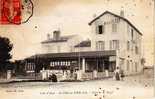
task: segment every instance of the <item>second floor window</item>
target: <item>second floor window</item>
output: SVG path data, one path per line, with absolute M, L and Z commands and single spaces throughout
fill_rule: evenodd
M 118 24 L 114 23 L 112 25 L 112 32 L 117 32 L 117 25 Z
M 115 50 L 119 49 L 119 40 L 111 40 L 110 43 L 110 48 L 111 50 Z
M 133 41 L 134 36 L 133 32 L 134 33 L 133 29 L 131 29 L 131 30 L 131 38 Z
M 127 61 L 127 68 L 126 68 L 128 72 L 130 69 L 130 63 L 128 59 Z
M 136 61 L 135 64 L 135 71 L 136 73 L 138 68 L 136 67 L 138 67 L 138 63 Z
M 127 49 L 129 52 L 130 48 L 130 43 L 131 42 L 127 41 Z
M 138 54 L 139 53 L 138 48 L 139 47 L 135 46 L 135 53 Z
M 99 34 L 103 34 L 104 32 L 104 28 L 105 30 L 104 25 L 99 25 L 97 28 L 97 33 Z
M 106 48 L 104 48 L 105 46 L 105 42 L 103 41 L 97 41 L 96 44 L 96 50 L 98 51 L 102 51 Z

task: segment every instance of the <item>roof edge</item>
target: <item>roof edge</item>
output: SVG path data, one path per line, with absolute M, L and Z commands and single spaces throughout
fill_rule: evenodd
M 125 21 L 131 26 L 142 36 L 143 35 L 131 22 L 127 19 L 118 15 L 113 13 L 109 11 L 106 11 L 104 12 L 97 17 L 93 19 L 93 20 L 88 23 L 88 25 L 90 25 L 95 21 L 105 14 L 108 13 L 116 17 L 118 17 L 123 20 Z

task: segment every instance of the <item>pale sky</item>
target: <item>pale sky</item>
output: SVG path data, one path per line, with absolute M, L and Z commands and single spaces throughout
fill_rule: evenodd
M 83 36 L 84 38 L 88 38 L 91 33 L 90 31 L 91 29 L 88 24 L 93 18 L 93 14 L 99 15 L 105 11 L 107 10 L 112 12 L 116 14 L 119 14 L 120 10 L 124 10 L 125 14 L 125 18 L 126 18 L 136 26 L 143 34 L 143 55 L 146 59 L 147 64 L 145 65 L 152 65 L 153 63 L 153 0 L 33 0 L 34 6 L 34 14 L 32 18 L 26 24 L 16 25 L 1 25 L 0 28 L 0 35 L 3 36 L 9 37 L 14 46 L 12 53 L 13 55 L 13 60 L 16 59 L 22 59 L 29 56 L 36 54 L 40 52 L 40 43 L 41 41 L 46 39 L 47 32 L 52 34 L 53 29 L 54 30 L 60 28 L 62 35 L 66 35 L 75 34 Z

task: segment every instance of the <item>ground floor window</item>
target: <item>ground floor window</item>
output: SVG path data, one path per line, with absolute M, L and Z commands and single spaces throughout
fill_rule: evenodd
M 105 70 L 109 70 L 107 71 L 112 72 L 116 69 L 116 62 L 115 61 L 109 62 L 108 60 L 100 59 L 98 60 L 93 60 L 89 61 L 91 60 L 87 61 L 86 62 L 86 72 L 92 72 L 93 70 L 97 70 L 99 72 L 105 72 Z
M 114 72 L 114 71 L 116 68 L 116 62 L 110 62 L 109 65 L 109 72 Z
M 102 61 L 98 61 L 98 72 L 103 72 L 104 70 L 104 62 Z
M 86 60 L 86 65 L 87 63 L 86 68 L 86 72 L 93 72 L 94 68 L 95 70 L 96 63 L 95 65 L 96 62 L 92 60 L 88 60 L 87 62 Z

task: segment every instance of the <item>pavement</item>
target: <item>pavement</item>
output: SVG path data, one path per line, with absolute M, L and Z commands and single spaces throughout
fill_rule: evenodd
M 0 79 L 0 84 L 5 84 L 15 82 L 20 82 L 29 81 L 33 79 L 18 79 L 14 78 L 12 79 Z
M 146 77 L 143 75 L 137 75 L 135 76 L 131 76 L 125 77 L 124 81 L 115 81 L 115 80 L 111 78 L 107 79 L 96 80 L 92 80 L 80 82 L 59 82 L 55 83 L 51 82 L 28 82 L 14 83 L 0 84 L 0 94 L 2 99 L 8 99 L 12 98 L 17 99 L 33 99 L 36 97 L 39 99 L 86 99 L 154 99 L 153 94 L 153 79 L 148 77 Z

